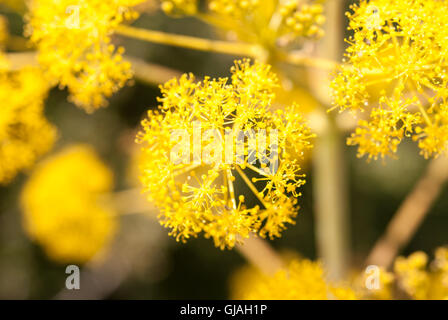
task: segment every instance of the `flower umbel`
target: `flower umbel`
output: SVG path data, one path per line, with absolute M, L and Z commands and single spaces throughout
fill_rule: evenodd
M 277 85 L 277 79 L 268 66 L 257 62 L 252 65 L 248 60 L 236 61 L 231 78 L 211 79 L 207 77 L 201 82 L 196 82 L 191 74 L 170 81 L 162 86 L 159 111 L 148 111 L 148 118 L 142 122 L 143 131 L 138 134 L 137 141 L 142 144 L 141 180 L 150 198 L 161 210 L 160 219 L 162 224 L 172 230 L 170 234 L 183 241 L 202 232 L 208 238 L 213 238 L 215 245 L 223 249 L 232 247 L 253 232 L 265 237 L 278 237 L 287 223 L 294 223 L 296 198 L 300 194 L 295 190 L 306 182 L 295 157 L 311 147 L 309 139 L 313 137 L 295 105 L 285 112 L 269 110 L 275 97 L 273 90 Z M 260 162 L 250 163 L 249 138 L 242 143 L 246 156 L 244 160 L 233 158 L 231 162 L 222 161 L 222 153 L 228 146 L 223 137 L 231 130 L 247 131 L 252 130 L 278 131 L 278 152 L 269 147 L 256 149 L 257 159 L 270 159 L 268 164 Z M 197 160 L 192 163 L 173 163 L 170 159 L 171 152 L 178 141 L 171 140 L 171 131 L 181 129 L 187 130 L 190 137 L 194 137 L 198 121 L 203 129 L 211 129 L 216 131 L 214 148 L 210 150 L 210 141 L 204 141 L 202 153 L 196 149 L 196 144 L 187 142 L 187 158 Z M 247 186 L 252 194 L 244 196 L 235 181 L 238 176 Z M 217 161 L 207 163 L 203 162 L 206 153 Z M 271 171 L 274 157 L 278 159 L 278 170 Z M 250 196 L 252 205 L 246 205 Z
M 362 0 L 358 5 L 352 5 L 352 12 L 347 14 L 350 20 L 349 29 L 355 33 L 347 39 L 349 46 L 346 53 L 346 64 L 332 82 L 334 105 L 342 110 L 348 109 L 356 114 L 366 110 L 370 112 L 370 120 L 360 120 L 359 127 L 349 140 L 349 144 L 359 146 L 359 156 L 367 155 L 374 159 L 395 155 L 398 146 L 405 137 L 409 137 L 418 142 L 422 155 L 426 158 L 439 155 L 447 150 L 448 128 L 447 98 L 448 94 L 448 66 L 446 60 L 448 49 L 448 32 L 445 26 L 445 16 L 439 13 L 448 9 L 447 1 L 429 0 Z

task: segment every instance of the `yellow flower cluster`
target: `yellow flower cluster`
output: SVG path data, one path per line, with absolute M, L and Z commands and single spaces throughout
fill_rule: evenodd
M 349 109 L 356 114 L 367 110 L 371 113 L 367 120 L 360 120 L 358 129 L 353 133 L 348 143 L 359 146 L 359 156 L 368 155 L 369 159 L 390 156 L 394 156 L 398 146 L 405 137 L 411 137 L 418 142 L 422 155 L 426 158 L 439 155 L 447 150 L 448 132 L 448 71 L 446 57 L 448 50 L 448 32 L 444 15 L 439 14 L 448 9 L 447 1 L 429 0 L 361 0 L 359 5 L 352 5 L 352 12 L 347 14 L 350 20 L 349 29 L 355 33 L 347 39 L 349 46 L 346 53 L 346 64 L 332 82 L 334 105 L 342 110 Z
M 107 98 L 124 86 L 132 76 L 131 65 L 122 58 L 124 50 L 121 46 L 117 48 L 111 42 L 111 35 L 116 27 L 125 20 L 134 20 L 138 14 L 130 8 L 145 0 L 114 0 L 110 1 L 96 0 L 83 1 L 67 0 L 54 1 L 50 0 L 32 0 L 29 5 L 28 24 L 25 33 L 30 36 L 33 43 L 37 46 L 39 54 L 39 61 L 45 70 L 48 77 L 62 87 L 68 87 L 70 94 L 70 100 L 79 106 L 90 112 L 107 104 Z
M 326 281 L 324 272 L 321 263 L 304 259 L 302 260 L 293 260 L 289 265 L 287 269 L 279 271 L 273 276 L 267 276 L 262 274 L 258 271 L 251 267 L 246 267 L 242 269 L 234 276 L 233 282 L 233 299 L 254 300 L 325 300 L 329 299 L 352 300 L 357 298 L 353 290 L 345 286 L 334 286 Z
M 112 174 L 89 146 L 81 145 L 74 145 L 67 148 L 38 165 L 23 189 L 21 200 L 24 212 L 24 226 L 30 237 L 43 247 L 50 258 L 63 263 L 84 263 L 97 256 L 112 239 L 117 226 L 115 211 L 110 206 L 108 195 L 111 191 L 113 184 Z
M 221 29 L 232 31 L 241 40 L 262 45 L 270 49 L 274 49 L 279 38 L 287 38 L 287 44 L 301 38 L 310 38 L 317 39 L 323 35 L 322 26 L 326 18 L 322 15 L 323 7 L 320 0 L 305 0 L 301 1 L 291 0 L 286 1 L 268 0 L 207 0 L 205 7 L 207 12 L 200 12 L 199 2 L 196 0 L 162 0 L 161 8 L 168 14 L 177 15 L 191 15 L 200 14 L 203 19 Z
M 0 71 L 0 100 L 2 104 L 0 112 L 0 184 L 8 183 L 14 178 L 19 171 L 30 167 L 37 159 L 51 148 L 56 138 L 56 129 L 46 119 L 43 113 L 44 103 L 48 90 L 48 86 L 39 70 L 31 67 L 27 67 L 17 72 L 12 72 Z
M 323 14 L 323 5 L 317 2 L 308 4 L 306 1 L 289 0 L 281 3 L 280 13 L 283 17 L 283 23 L 285 27 L 298 36 L 301 36 L 311 38 L 321 38 L 324 34 L 322 26 L 325 22 L 325 17 Z
M 431 266 L 430 270 L 427 269 L 428 259 L 427 255 L 422 252 L 416 252 L 410 255 L 408 258 L 400 257 L 396 260 L 394 268 L 401 286 L 409 296 L 415 299 L 448 299 L 448 248 L 438 248 L 435 254 L 435 258 Z
M 150 198 L 161 210 L 160 219 L 162 224 L 172 230 L 170 234 L 183 241 L 202 232 L 209 238 L 213 238 L 215 245 L 221 249 L 230 248 L 253 232 L 265 237 L 278 237 L 287 223 L 294 223 L 296 198 L 299 194 L 296 189 L 306 182 L 296 159 L 301 157 L 306 149 L 311 147 L 310 140 L 313 136 L 306 125 L 298 107 L 294 105 L 286 110 L 270 111 L 275 96 L 273 90 L 278 86 L 277 79 L 268 66 L 257 62 L 252 64 L 247 60 L 235 62 L 230 81 L 226 78 L 214 79 L 207 78 L 197 83 L 191 74 L 169 81 L 161 87 L 162 93 L 160 111 L 148 111 L 148 118 L 142 122 L 143 131 L 138 134 L 137 141 L 142 144 L 141 180 Z M 173 130 L 185 129 L 191 138 L 198 134 L 197 123 L 201 125 L 200 132 L 213 129 L 216 135 L 203 137 L 202 154 L 195 143 L 188 142 L 186 158 L 196 160 L 191 163 L 173 163 L 171 151 L 179 142 L 170 138 Z M 234 135 L 230 144 L 223 137 L 235 131 L 264 130 L 271 140 L 270 132 L 277 131 L 278 144 L 265 147 L 257 147 L 256 152 L 249 148 L 250 138 L 240 141 Z M 259 204 L 246 208 L 245 198 L 234 184 L 237 175 L 251 191 L 251 196 Z M 239 161 L 234 154 L 230 161 L 224 161 L 224 154 L 229 146 L 244 149 L 245 158 Z M 256 155 L 257 163 L 249 161 L 251 155 Z M 278 157 L 278 164 L 274 164 L 272 159 Z M 264 162 L 259 159 L 270 160 Z M 207 162 L 210 158 L 215 160 Z
M 254 11 L 261 2 L 262 1 L 256 0 L 210 0 L 208 6 L 211 11 L 219 15 L 226 16 L 231 16 L 235 18 L 241 18 L 249 14 Z
M 210 11 L 223 16 L 231 16 L 236 18 L 240 18 L 247 14 L 252 10 L 259 4 L 260 0 L 207 0 L 207 6 Z M 180 15 L 193 15 L 198 13 L 199 8 L 199 4 L 198 0 L 161 0 L 161 7 L 164 12 L 168 14 Z

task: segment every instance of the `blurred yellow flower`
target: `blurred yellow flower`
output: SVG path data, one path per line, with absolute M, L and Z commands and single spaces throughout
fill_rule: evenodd
M 334 104 L 342 110 L 348 109 L 357 114 L 366 110 L 371 113 L 368 120 L 360 120 L 359 127 L 352 135 L 347 143 L 359 146 L 359 156 L 368 155 L 369 159 L 395 155 L 398 146 L 405 137 L 411 137 L 418 142 L 422 155 L 426 158 L 439 155 L 447 150 L 448 132 L 448 114 L 447 110 L 448 84 L 448 71 L 446 57 L 448 50 L 448 33 L 445 16 L 441 13 L 448 9 L 447 1 L 429 0 L 361 0 L 359 5 L 352 5 L 352 12 L 347 14 L 350 20 L 349 29 L 355 33 L 347 39 L 349 46 L 346 52 L 346 64 L 337 75 L 332 83 Z M 378 99 L 372 89 L 379 84 L 390 84 L 381 90 Z
M 399 283 L 406 293 L 414 299 L 422 300 L 433 299 L 448 299 L 448 249 L 443 247 L 436 249 L 435 258 L 428 270 L 428 256 L 422 252 L 415 252 L 406 258 L 402 257 L 397 258 L 395 262 L 394 269 L 397 275 Z
M 373 266 L 375 268 L 371 269 L 367 268 L 364 272 L 360 273 L 357 272 L 353 280 L 353 284 L 352 286 L 355 290 L 356 294 L 364 299 L 375 300 L 388 300 L 393 299 L 394 291 L 395 277 L 393 273 L 386 270 L 383 267 Z
M 0 0 L 0 4 L 2 4 L 18 12 L 22 12 L 25 10 L 26 6 L 25 2 L 27 1 L 25 0 Z
M 280 1 L 280 12 L 283 18 L 282 23 L 282 27 L 298 36 L 309 38 L 320 38 L 324 35 L 324 31 L 322 27 L 325 22 L 325 16 L 322 14 L 324 9 L 322 4 L 318 2 L 324 2 L 322 1 L 306 1 L 288 0 L 286 1 Z
M 196 13 L 198 9 L 198 0 L 161 0 L 161 8 L 166 14 L 177 15 L 192 15 Z
M 8 21 L 6 17 L 4 15 L 0 15 L 0 47 L 2 51 L 4 51 L 7 41 L 9 37 L 9 30 Z
M 92 112 L 96 109 L 107 104 L 107 98 L 124 86 L 132 76 L 130 63 L 123 61 L 124 48 L 120 47 L 116 48 L 111 42 L 111 35 L 119 24 L 126 20 L 134 20 L 139 15 L 131 8 L 145 0 L 113 0 L 109 1 L 95 0 L 62 0 L 58 1 L 48 0 L 31 0 L 29 5 L 28 24 L 25 33 L 30 36 L 33 43 L 37 45 L 40 63 L 46 71 L 46 75 L 53 81 L 63 87 L 68 87 L 70 94 L 70 100 L 88 112 Z
M 204 7 L 206 11 L 200 10 L 199 1 L 195 0 L 161 0 L 161 7 L 165 13 L 173 15 L 196 15 L 208 22 L 223 30 L 233 31 L 241 40 L 262 45 L 270 50 L 276 47 L 279 39 L 283 39 L 283 44 L 289 44 L 297 40 L 320 38 L 323 34 L 322 26 L 324 21 L 322 0 L 303 0 L 299 1 L 293 0 L 280 1 L 274 0 L 207 0 Z
M 56 138 L 56 130 L 46 119 L 43 113 L 44 103 L 48 90 L 48 86 L 41 73 L 38 69 L 29 67 L 17 72 L 0 72 L 0 99 L 3 103 L 0 112 L 0 183 L 7 183 L 11 181 L 19 171 L 30 167 L 37 159 L 51 148 Z
M 253 267 L 245 267 L 238 271 L 233 277 L 231 282 L 232 288 L 232 299 L 255 300 L 325 300 L 329 299 L 352 300 L 357 298 L 353 290 L 344 286 L 335 286 L 327 282 L 325 278 L 325 273 L 322 266 L 319 262 L 315 262 L 305 259 L 299 260 L 295 259 L 289 264 L 287 270 L 278 271 L 274 276 L 267 276 L 262 274 Z
M 148 111 L 148 118 L 142 122 L 143 130 L 138 134 L 137 141 L 142 144 L 141 179 L 148 196 L 161 210 L 160 219 L 162 224 L 172 230 L 170 234 L 183 241 L 202 232 L 222 249 L 232 247 L 253 232 L 265 237 L 278 237 L 287 224 L 292 224 L 297 213 L 296 199 L 300 194 L 296 190 L 305 183 L 298 160 L 311 145 L 310 140 L 313 136 L 306 124 L 299 108 L 295 105 L 285 110 L 270 111 L 275 95 L 272 90 L 278 85 L 276 76 L 270 71 L 270 66 L 259 63 L 252 64 L 247 60 L 235 62 L 230 83 L 228 78 L 212 79 L 207 77 L 201 82 L 196 82 L 191 74 L 169 81 L 161 87 L 162 92 L 160 112 Z M 172 161 L 173 149 L 180 143 L 172 138 L 173 131 L 184 129 L 192 138 L 208 131 L 215 133 L 214 137 L 205 137 L 199 144 L 185 141 L 186 151 L 183 156 L 186 160 L 193 158 L 193 164 L 186 162 L 176 163 Z M 251 135 L 241 141 L 235 132 L 250 132 L 250 130 L 269 134 L 269 147 L 264 146 L 268 138 L 261 144 L 255 149 L 248 148 L 255 138 Z M 250 190 L 249 195 L 243 195 L 235 183 L 237 174 Z M 227 158 L 229 144 L 233 150 L 243 147 L 246 158 L 241 159 L 232 154 Z M 246 207 L 246 201 L 247 196 L 254 198 L 256 204 Z M 273 133 L 277 134 L 277 144 L 274 143 Z M 252 156 L 258 160 L 253 162 L 248 159 Z
M 113 186 L 113 177 L 111 172 L 100 160 L 92 148 L 85 145 L 75 145 L 66 148 L 62 151 L 39 164 L 24 187 L 21 198 L 24 226 L 26 231 L 30 237 L 43 247 L 45 251 L 50 258 L 63 263 L 81 263 L 86 262 L 95 257 L 109 244 L 113 237 L 117 227 L 116 214 L 111 206 L 109 197 Z

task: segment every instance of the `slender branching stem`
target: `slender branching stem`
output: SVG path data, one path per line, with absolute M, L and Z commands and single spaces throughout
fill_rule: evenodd
M 257 58 L 262 54 L 263 50 L 260 46 L 244 43 L 205 39 L 189 36 L 168 33 L 122 25 L 115 30 L 119 34 L 128 37 L 150 42 L 167 45 L 181 47 L 195 50 L 242 56 Z
M 448 160 L 445 156 L 441 156 L 431 161 L 426 171 L 406 198 L 390 222 L 384 234 L 377 242 L 366 260 L 366 265 L 377 265 L 386 268 L 390 267 L 394 259 L 402 248 L 407 244 L 418 229 L 434 203 L 440 194 L 442 189 L 448 178 Z

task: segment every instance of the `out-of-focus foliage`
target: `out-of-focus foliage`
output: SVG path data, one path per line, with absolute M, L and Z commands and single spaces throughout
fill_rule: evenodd
M 91 147 L 84 145 L 75 145 L 68 147 L 38 164 L 23 189 L 21 200 L 24 212 L 23 220 L 25 229 L 30 237 L 43 247 L 49 257 L 61 263 L 82 263 L 98 257 L 100 252 L 106 247 L 113 237 L 117 227 L 116 214 L 111 206 L 111 199 L 110 195 L 113 185 L 113 176 L 109 169 L 103 164 Z
M 414 299 L 431 299 L 444 300 L 448 299 L 448 248 L 438 248 L 435 253 L 435 259 L 429 267 L 428 264 L 428 256 L 423 252 L 415 252 L 406 258 L 400 257 L 396 260 L 394 268 L 395 272 L 397 275 L 400 286 Z

